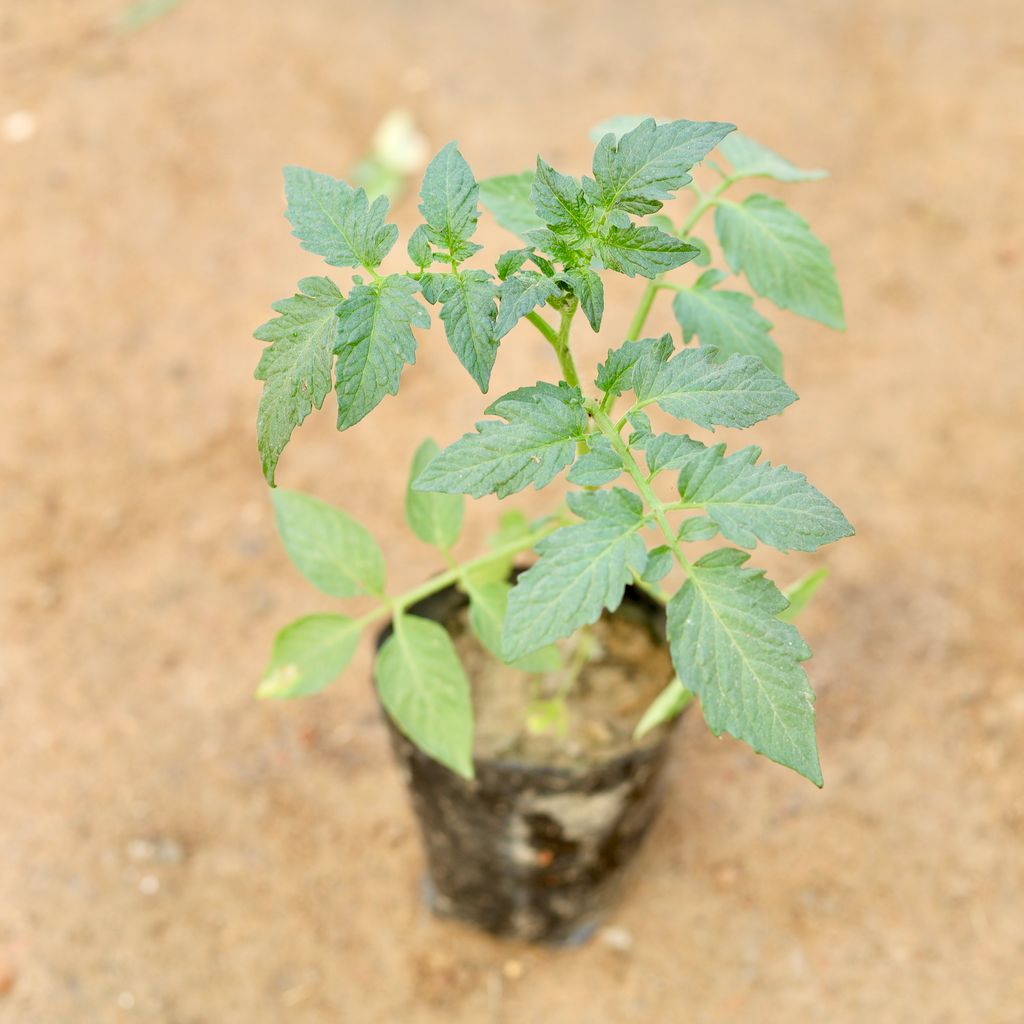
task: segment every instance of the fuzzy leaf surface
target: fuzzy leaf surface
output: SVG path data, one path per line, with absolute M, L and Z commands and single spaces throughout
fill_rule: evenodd
M 303 248 L 322 256 L 329 265 L 378 267 L 398 238 L 398 227 L 385 223 L 389 200 L 382 196 L 370 203 L 363 188 L 353 189 L 344 182 L 330 176 L 299 167 L 289 166 L 284 169 L 286 195 L 288 200 L 286 216 L 293 226 L 293 234 L 300 239 Z
M 334 347 L 339 323 L 336 311 L 344 296 L 327 277 L 308 277 L 299 282 L 299 293 L 290 298 L 278 301 L 272 307 L 279 315 L 258 328 L 253 335 L 259 340 L 271 343 L 263 352 L 255 372 L 255 378 L 265 382 L 257 417 L 257 437 L 264 475 L 270 484 L 274 486 L 277 463 L 294 430 L 314 407 L 319 409 L 331 388 Z
M 411 327 L 429 328 L 430 317 L 415 296 L 420 286 L 403 275 L 394 274 L 367 285 L 357 285 L 339 308 L 340 323 L 336 346 L 335 386 L 339 405 L 337 426 L 340 431 L 362 420 L 386 395 L 397 393 L 404 364 L 415 363 L 416 341 Z
M 821 322 L 836 329 L 845 328 L 843 307 L 833 264 L 827 249 L 810 230 L 805 220 L 780 201 L 765 195 L 752 195 L 739 204 L 724 200 L 715 210 L 715 228 L 726 259 L 733 271 L 745 273 L 753 289 L 780 307 Z
M 589 451 L 578 457 L 567 475 L 568 482 L 587 487 L 599 487 L 616 479 L 625 469 L 620 457 L 614 450 L 608 440 L 601 435 L 595 434 L 588 437 Z
M 534 172 L 526 171 L 519 174 L 512 174 L 485 179 L 480 182 L 480 199 L 499 225 L 514 234 L 524 238 L 531 230 L 543 227 L 544 223 L 535 211 L 531 196 Z
M 609 349 L 605 363 L 599 364 L 595 384 L 603 391 L 616 395 L 620 395 L 633 387 L 633 370 L 639 360 L 648 353 L 655 364 L 665 362 L 673 352 L 672 335 L 666 334 L 659 339 L 651 338 L 625 341 L 618 349 Z
M 697 334 L 702 346 L 712 346 L 718 349 L 720 360 L 735 354 L 756 356 L 777 375 L 782 376 L 782 359 L 780 351 L 770 335 L 772 324 L 754 308 L 752 298 L 742 292 L 695 287 L 677 293 L 673 301 L 673 312 L 683 331 L 684 341 L 688 342 Z
M 797 771 L 820 787 L 822 780 L 814 729 L 813 694 L 801 664 L 811 654 L 794 627 L 777 619 L 787 600 L 760 570 L 742 568 L 748 556 L 734 549 L 719 549 L 693 563 L 686 583 L 668 603 L 668 633 L 674 666 L 684 686 L 699 696 L 706 723 L 715 735 L 724 731 L 748 743 L 755 751 Z
M 338 597 L 348 597 L 366 593 L 380 593 L 384 590 L 385 568 L 383 556 L 374 538 L 362 525 L 342 510 L 303 493 L 277 489 L 271 493 L 278 531 L 290 559 L 303 576 L 325 593 Z
M 737 131 L 728 136 L 720 145 L 720 151 L 733 167 L 733 177 L 768 177 L 779 181 L 792 183 L 819 180 L 828 176 L 826 171 L 819 169 L 801 169 L 777 153 Z
M 632 569 L 642 573 L 648 557 L 645 546 L 637 531 L 643 526 L 643 503 L 637 495 L 618 487 L 608 490 L 572 493 L 567 497 L 571 510 L 585 521 L 559 529 L 538 544 L 539 561 L 520 576 L 510 596 L 504 634 L 504 656 L 515 659 L 597 620 L 603 609 L 614 610 L 621 602 L 625 586 L 632 576 Z
M 601 261 L 610 269 L 632 278 L 638 275 L 647 278 L 653 278 L 662 273 L 680 266 L 697 257 L 700 252 L 698 248 L 678 238 L 652 227 L 631 225 L 624 228 L 612 226 L 606 233 L 594 239 L 594 251 Z
M 680 470 L 678 487 L 682 501 L 703 509 L 718 525 L 724 537 L 743 547 L 754 547 L 759 540 L 782 551 L 790 550 L 811 551 L 853 533 L 853 528 L 841 511 L 819 491 L 807 482 L 806 477 L 783 466 L 774 467 L 769 463 L 756 463 L 762 449 L 751 446 L 726 457 L 724 444 L 697 452 Z
M 502 283 L 500 292 L 501 302 L 496 324 L 496 331 L 498 339 L 502 338 L 526 315 L 560 293 L 560 289 L 555 281 L 541 274 L 530 271 L 521 271 L 514 274 Z
M 319 692 L 336 679 L 350 662 L 357 648 L 361 632 L 360 627 L 345 615 L 324 613 L 310 615 L 296 620 L 278 632 L 273 645 L 270 661 L 256 694 L 261 698 L 284 699 L 308 695 Z
M 593 179 L 584 179 L 583 186 L 592 202 L 609 210 L 622 210 L 633 214 L 644 215 L 656 212 L 673 193 L 693 180 L 687 172 L 735 128 L 731 124 L 716 122 L 696 122 L 680 120 L 659 124 L 652 118 L 648 118 L 618 138 L 611 132 L 602 137 L 595 150 L 593 161 Z
M 643 356 L 633 368 L 632 386 L 640 405 L 656 404 L 671 415 L 711 429 L 715 426 L 746 427 L 782 411 L 796 399 L 795 393 L 759 359 L 751 356 L 733 355 L 723 363 L 717 363 L 715 349 L 685 349 L 664 362 L 659 362 L 651 352 Z
M 648 441 L 645 451 L 647 466 L 651 474 L 656 474 L 665 470 L 680 468 L 698 453 L 705 450 L 705 446 L 686 435 L 677 435 L 664 433 L 655 435 Z
M 594 209 L 587 202 L 580 184 L 575 178 L 562 174 L 538 157 L 531 190 L 531 199 L 539 217 L 557 233 L 562 235 L 572 242 L 579 242 L 593 234 L 596 221 Z
M 532 484 L 539 490 L 575 458 L 577 441 L 587 432 L 587 418 L 580 389 L 564 384 L 557 386 L 542 381 L 534 386 L 517 390 L 497 400 L 487 411 L 508 421 L 488 420 L 478 422 L 476 433 L 468 433 L 441 452 L 412 483 L 417 490 L 465 494 L 479 497 L 492 492 L 503 498 Z
M 446 334 L 451 349 L 485 394 L 488 389 L 490 376 L 498 350 L 496 297 L 499 292 L 489 273 L 480 269 L 472 269 L 441 276 L 438 298 L 442 303 L 440 316 L 445 326 Z
M 603 283 L 599 275 L 587 267 L 574 267 L 566 270 L 563 276 L 572 289 L 593 331 L 599 333 L 604 310 L 604 290 Z
M 440 452 L 438 445 L 431 439 L 425 439 L 415 451 L 405 498 L 406 519 L 415 535 L 425 543 L 447 550 L 456 542 L 461 531 L 464 513 L 464 498 L 459 495 L 415 491 L 411 484 L 424 469 Z
M 460 262 L 481 248 L 469 241 L 475 230 L 479 214 L 477 205 L 480 189 L 468 164 L 454 142 L 450 142 L 435 156 L 426 169 L 420 193 L 421 201 L 419 208 L 426 222 L 426 236 L 432 244 L 449 254 L 453 261 Z
M 473 719 L 469 683 L 448 632 L 438 623 L 414 615 L 401 614 L 396 617 L 393 632 L 380 648 L 375 665 L 375 679 L 381 702 L 401 732 L 427 754 L 465 778 L 473 778 Z

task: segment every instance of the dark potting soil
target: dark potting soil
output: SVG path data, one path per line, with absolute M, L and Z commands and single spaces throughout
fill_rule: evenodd
M 482 646 L 470 628 L 466 608 L 460 609 L 446 622 L 471 684 L 476 728 L 474 751 L 475 757 L 565 768 L 586 768 L 637 747 L 631 733 L 647 708 L 673 675 L 668 646 L 653 632 L 649 616 L 627 601 L 613 615 L 606 612 L 588 631 L 595 649 L 567 694 L 564 719 L 541 732 L 527 728 L 533 699 L 553 696 L 565 680 L 564 673 L 530 674 L 498 661 Z M 559 643 L 565 664 L 571 658 L 578 637 L 571 637 Z M 638 745 L 658 743 L 662 730 L 653 730 Z

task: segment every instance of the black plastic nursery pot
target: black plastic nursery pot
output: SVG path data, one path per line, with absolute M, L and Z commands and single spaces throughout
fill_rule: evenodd
M 565 944 L 586 941 L 615 899 L 627 868 L 649 830 L 658 810 L 671 726 L 618 754 L 577 769 L 482 758 L 475 759 L 475 780 L 460 777 L 415 747 L 394 725 L 385 712 L 394 751 L 405 776 L 422 835 L 426 864 L 425 893 L 433 912 L 467 922 L 491 933 L 520 940 Z M 449 587 L 410 607 L 408 612 L 448 625 L 468 601 L 458 590 Z M 665 636 L 665 610 L 637 589 L 629 587 L 623 600 L 632 616 L 641 618 L 662 643 Z M 378 636 L 378 648 L 391 633 L 390 625 Z

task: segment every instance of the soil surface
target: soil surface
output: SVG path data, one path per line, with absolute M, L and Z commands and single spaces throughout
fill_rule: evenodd
M 613 615 L 605 612 L 593 626 L 558 643 L 563 667 L 557 672 L 531 673 L 500 662 L 484 648 L 470 628 L 468 614 L 462 610 L 448 626 L 471 684 L 475 719 L 474 751 L 475 757 L 582 769 L 634 748 L 633 732 L 645 710 L 674 676 L 664 631 L 659 638 L 642 606 L 626 603 Z M 659 741 L 665 729 L 648 732 L 644 745 Z
M 1024 549 L 1024 357 L 1022 353 L 1024 9 L 1017 0 L 929 0 L 521 3 L 493 10 L 467 3 L 184 0 L 133 32 L 115 27 L 128 0 L 33 0 L 0 10 L 0 217 L 4 396 L 0 406 L 0 1021 L 6 1024 L 624 1023 L 1020 1024 L 1024 1017 Z M 830 168 L 830 181 L 770 190 L 795 203 L 832 249 L 845 293 L 850 330 L 841 336 L 769 308 L 800 403 L 754 432 L 770 457 L 801 469 L 848 513 L 859 535 L 813 557 L 756 556 L 781 583 L 824 563 L 832 576 L 800 623 L 810 645 L 826 786 L 821 792 L 687 715 L 677 734 L 667 804 L 611 925 L 588 947 L 559 951 L 510 946 L 429 916 L 419 900 L 421 856 L 368 681 L 370 642 L 345 680 L 314 699 L 275 707 L 252 699 L 273 630 L 299 614 L 332 607 L 290 568 L 277 542 L 254 445 L 256 327 L 298 278 L 324 268 L 293 241 L 284 220 L 280 165 L 293 162 L 341 174 L 361 157 L 380 117 L 398 104 L 411 110 L 433 149 L 457 137 L 479 176 L 527 167 L 537 149 L 563 170 L 586 170 L 589 125 L 614 112 L 727 119 L 804 165 Z M 387 549 L 392 587 L 412 586 L 440 567 L 401 523 L 406 466 L 425 429 L 447 444 L 480 415 L 485 402 L 435 333 L 395 398 L 342 438 L 327 411 L 304 425 L 280 467 L 280 483 L 336 501 L 370 525 Z M 527 327 L 505 340 L 493 392 L 554 374 L 550 354 Z M 581 327 L 575 345 L 590 370 L 627 325 L 639 288 L 625 280 L 613 286 L 601 341 Z M 494 501 L 467 514 L 467 552 L 493 531 Z M 413 194 L 394 213 L 405 233 L 417 219 Z M 667 299 L 660 298 L 651 329 L 671 326 Z M 496 227 L 481 240 L 510 247 Z

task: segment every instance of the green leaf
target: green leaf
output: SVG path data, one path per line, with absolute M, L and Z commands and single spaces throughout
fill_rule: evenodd
M 393 246 L 398 236 L 398 227 L 384 222 L 389 203 L 385 197 L 379 197 L 370 204 L 363 188 L 354 189 L 333 177 L 290 165 L 284 169 L 285 187 L 288 204 L 286 216 L 293 226 L 293 234 L 301 240 L 303 248 L 322 256 L 329 265 L 377 267 Z
M 699 254 L 699 249 L 676 237 L 664 233 L 656 228 L 631 225 L 625 228 L 611 227 L 606 234 L 595 239 L 594 245 L 595 253 L 608 268 L 632 278 L 638 275 L 651 278 L 689 262 Z
M 673 193 L 693 180 L 686 172 L 720 142 L 735 126 L 726 123 L 679 120 L 658 125 L 653 118 L 648 118 L 617 139 L 613 133 L 606 134 L 597 145 L 593 160 L 593 180 L 585 178 L 582 185 L 591 201 L 610 210 L 617 209 L 640 215 L 656 212 Z
M 473 779 L 473 721 L 470 687 L 449 634 L 436 622 L 412 615 L 400 614 L 395 619 L 393 633 L 383 644 L 377 656 L 375 678 L 380 699 L 395 724 L 408 739 L 427 754 L 464 778 Z
M 649 353 L 634 368 L 633 383 L 638 403 L 644 406 L 655 403 L 672 416 L 709 428 L 719 425 L 731 427 L 746 427 L 778 413 L 797 399 L 795 393 L 759 359 L 750 356 L 734 355 L 723 363 L 717 363 L 714 349 L 684 349 L 665 362 L 659 362 Z
M 500 515 L 498 532 L 489 538 L 489 546 L 494 549 L 525 540 L 531 533 L 530 523 L 525 514 L 520 509 L 509 509 Z M 466 575 L 469 586 L 478 586 L 495 580 L 507 582 L 512 572 L 517 555 L 511 554 L 505 557 L 487 562 L 469 571 Z
M 843 308 L 833 264 L 827 249 L 812 233 L 804 220 L 779 200 L 763 195 L 752 195 L 740 204 L 722 200 L 715 210 L 715 228 L 727 261 L 734 272 L 744 271 L 753 289 L 779 306 L 838 329 L 845 328 Z
M 596 220 L 593 208 L 587 203 L 579 182 L 573 177 L 561 174 L 538 156 L 536 169 L 531 190 L 531 198 L 539 217 L 557 233 L 566 237 L 572 245 L 593 235 Z
M 681 468 L 678 484 L 681 499 L 692 506 L 703 508 L 718 525 L 724 537 L 744 547 L 754 547 L 759 540 L 780 550 L 813 551 L 822 545 L 852 534 L 853 528 L 841 511 L 819 491 L 808 483 L 805 476 L 784 466 L 774 467 L 769 463 L 755 464 L 762 450 L 753 445 L 726 457 L 723 444 L 699 452 Z
M 566 267 L 574 267 L 589 264 L 591 260 L 589 245 L 575 244 L 548 228 L 542 228 L 528 231 L 524 237 L 532 245 L 546 253 L 555 261 Z M 552 277 L 553 269 L 551 262 L 544 263 L 535 254 L 532 258 L 546 273 L 549 268 L 552 272 L 547 275 Z
M 599 487 L 616 479 L 624 470 L 622 460 L 612 447 L 609 441 L 601 435 L 594 434 L 588 437 L 589 451 L 577 458 L 567 476 L 568 482 L 587 487 Z
M 438 446 L 432 439 L 425 439 L 415 452 L 405 498 L 406 518 L 415 535 L 424 542 L 446 550 L 452 547 L 460 534 L 464 512 L 464 500 L 461 495 L 442 494 L 417 491 L 412 488 L 412 483 L 426 467 L 441 452 Z
M 519 248 L 502 253 L 498 258 L 496 268 L 499 279 L 503 281 L 520 269 L 531 258 L 532 248 Z
M 779 612 L 777 617 L 783 622 L 792 623 L 808 603 L 828 576 L 828 568 L 821 568 L 807 574 L 784 589 L 783 593 L 789 603 L 788 607 Z
M 646 566 L 641 577 L 643 581 L 649 584 L 653 584 L 658 582 L 668 575 L 674 565 L 674 558 L 672 550 L 666 545 L 659 545 L 649 551 Z
M 426 233 L 431 243 L 446 252 L 451 261 L 460 262 L 479 250 L 481 246 L 468 242 L 475 230 L 479 214 L 477 205 L 480 189 L 468 164 L 459 151 L 455 142 L 450 142 L 435 156 L 426 169 L 420 194 L 422 201 L 419 208 L 426 222 Z
M 360 421 L 388 394 L 397 394 L 403 365 L 415 362 L 416 342 L 411 327 L 429 328 L 430 317 L 415 297 L 420 285 L 403 275 L 394 274 L 367 285 L 357 285 L 339 308 L 340 325 L 336 346 L 335 386 L 338 399 L 338 430 L 344 430 Z
M 319 692 L 336 679 L 350 662 L 357 648 L 361 632 L 359 625 L 348 617 L 338 614 L 313 614 L 296 620 L 278 632 L 275 638 L 270 661 L 257 691 L 257 697 L 276 699 L 293 698 Z
M 666 433 L 653 436 L 646 445 L 645 454 L 648 469 L 652 476 L 665 470 L 680 468 L 696 454 L 704 450 L 705 446 L 686 435 L 676 435 Z
M 471 627 L 483 646 L 497 659 L 504 661 L 502 645 L 502 631 L 512 586 L 506 579 L 469 585 L 470 607 L 469 619 Z M 542 673 L 558 671 L 562 666 L 562 658 L 556 646 L 548 645 L 511 662 L 514 668 L 531 673 Z
M 560 290 L 556 282 L 546 276 L 530 271 L 521 271 L 508 278 L 500 287 L 501 302 L 496 325 L 497 339 L 503 338 L 523 316 L 560 294 Z
M 699 516 L 684 520 L 677 533 L 677 539 L 682 542 L 692 542 L 708 540 L 716 536 L 719 532 L 719 527 L 713 520 L 706 516 Z
M 621 488 L 604 491 L 570 493 L 568 499 L 571 510 L 585 521 L 555 531 L 538 544 L 539 561 L 519 577 L 510 597 L 504 635 L 505 657 L 517 658 L 598 619 L 603 607 L 613 611 L 621 602 L 626 583 L 632 578 L 632 570 L 642 572 L 646 563 L 646 549 L 637 532 L 644 524 L 641 498 Z
M 702 287 L 677 292 L 673 302 L 673 312 L 683 331 L 684 340 L 688 343 L 696 333 L 702 346 L 712 346 L 718 349 L 720 360 L 735 354 L 756 356 L 777 375 L 782 376 L 782 358 L 779 349 L 769 334 L 772 324 L 754 309 L 752 298 L 745 293 Z
M 568 282 L 577 298 L 584 313 L 594 332 L 599 332 L 604 310 L 604 292 L 603 283 L 599 275 L 588 268 L 582 267 L 568 268 L 562 276 Z
M 699 697 L 705 720 L 715 735 L 724 731 L 748 743 L 757 752 L 804 775 L 819 787 L 822 782 L 814 730 L 813 694 L 800 663 L 811 655 L 795 628 L 776 618 L 786 606 L 785 598 L 761 571 L 741 568 L 748 556 L 733 549 L 722 549 L 701 558 L 691 566 L 686 583 L 668 603 L 668 631 L 673 661 L 682 684 Z
M 422 270 L 432 265 L 434 257 L 425 225 L 419 225 L 412 233 L 407 244 L 407 252 L 412 262 Z
M 256 379 L 266 381 L 257 418 L 257 437 L 264 475 L 272 487 L 275 483 L 276 466 L 294 428 L 301 424 L 312 408 L 320 408 L 330 388 L 336 336 L 339 322 L 336 311 L 344 296 L 327 277 L 308 277 L 299 282 L 300 293 L 273 304 L 272 308 L 280 315 L 259 327 L 254 335 L 259 341 L 271 342 L 263 352 L 255 372 Z
M 638 410 L 632 410 L 626 414 L 627 421 L 633 428 L 633 432 L 627 437 L 627 445 L 633 450 L 644 450 L 654 435 L 651 422 L 646 413 Z
M 490 376 L 496 357 L 499 344 L 496 331 L 497 306 L 495 300 L 498 290 L 489 273 L 480 268 L 444 275 L 438 293 L 442 304 L 441 315 L 450 347 L 484 393 L 488 390 Z
M 349 597 L 364 593 L 382 594 L 385 582 L 385 567 L 382 552 L 371 534 L 359 523 L 343 511 L 308 495 L 297 492 L 277 489 L 271 492 L 278 530 L 291 561 L 306 578 L 325 593 L 338 597 Z
M 615 115 L 599 122 L 590 129 L 588 136 L 591 142 L 595 144 L 599 143 L 605 135 L 611 133 L 617 138 L 634 129 L 648 119 L 648 115 Z M 658 124 L 667 123 L 662 119 L 656 119 Z
M 540 381 L 536 386 L 519 389 L 497 400 L 487 411 L 507 419 L 507 424 L 492 419 L 478 422 L 476 433 L 468 433 L 441 452 L 412 484 L 416 490 L 463 493 L 478 497 L 492 492 L 503 498 L 532 484 L 539 489 L 547 485 L 561 469 L 572 462 L 576 453 L 576 442 L 585 435 L 588 423 L 580 389 L 564 384 L 557 386 Z
M 677 676 L 658 694 L 646 710 L 634 730 L 633 735 L 634 740 L 638 740 L 658 726 L 679 716 L 694 699 L 694 694 L 685 688 Z
M 665 334 L 659 339 L 652 338 L 626 341 L 618 349 L 608 350 L 607 361 L 603 364 L 599 364 L 595 383 L 599 389 L 618 396 L 633 386 L 633 370 L 637 362 L 649 351 L 654 363 L 661 363 L 668 359 L 674 349 L 671 335 Z
M 733 167 L 733 178 L 755 177 L 762 176 L 785 182 L 802 182 L 818 180 L 828 177 L 827 172 L 820 169 L 806 170 L 799 168 L 778 154 L 737 131 L 732 134 L 720 144 L 721 152 Z
M 531 197 L 531 191 L 534 175 L 532 170 L 519 173 L 483 179 L 480 183 L 480 198 L 483 204 L 501 226 L 512 233 L 523 237 L 532 230 L 543 227 L 543 222 L 536 213 Z

